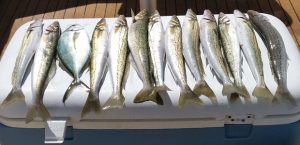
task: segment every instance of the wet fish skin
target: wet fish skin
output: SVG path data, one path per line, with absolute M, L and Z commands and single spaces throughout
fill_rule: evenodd
M 190 9 L 188 9 L 183 23 L 182 30 L 182 35 L 183 35 L 182 39 L 183 45 L 183 55 L 187 65 L 193 76 L 196 81 L 196 84 L 193 90 L 198 96 L 203 95 L 207 96 L 208 97 L 215 103 L 216 101 L 216 97 L 214 93 L 210 87 L 209 87 L 204 78 L 205 73 L 201 57 L 200 44 L 200 30 L 198 22 L 197 15 Z
M 89 62 L 91 52 L 91 48 L 90 41 L 88 35 L 83 26 L 82 26 L 78 24 L 74 24 L 65 30 L 61 35 L 58 42 L 57 51 L 59 59 L 63 65 L 72 76 L 74 79 L 73 81 L 68 88 L 63 98 L 63 102 L 65 103 L 65 102 L 74 89 L 75 89 L 80 86 L 87 88 L 88 88 L 86 84 L 83 83 L 80 79 L 81 76 L 85 68 L 85 67 Z
M 124 104 L 125 98 L 122 92 L 123 87 L 122 86 L 125 80 L 124 80 L 126 72 L 125 73 L 127 65 L 127 59 L 129 52 L 128 48 L 127 39 L 128 28 L 126 19 L 124 15 L 120 15 L 118 19 L 116 20 L 114 29 L 110 32 L 109 51 L 109 67 L 111 79 L 113 86 L 113 92 L 111 96 L 105 104 L 103 108 L 104 109 L 118 108 L 120 109 L 124 108 L 125 104 L 125 102 Z
M 11 77 L 12 89 L 4 101 L 3 101 L 1 106 L 7 106 L 15 102 L 20 101 L 25 102 L 25 97 L 23 93 L 21 88 L 23 84 L 26 79 L 26 74 L 28 70 L 32 70 L 29 67 L 39 43 L 43 30 L 43 21 L 42 19 L 38 19 L 31 23 L 25 34 L 23 38 L 22 44 L 18 53 L 15 64 L 13 72 Z
M 90 112 L 93 111 L 98 113 L 101 109 L 101 107 L 99 99 L 99 93 L 105 79 L 107 72 L 108 66 L 107 62 L 108 56 L 108 45 L 109 35 L 107 23 L 105 18 L 102 18 L 96 25 L 93 32 L 91 43 L 92 48 L 91 51 L 91 58 L 89 67 L 90 69 L 90 88 L 88 97 L 82 111 L 81 116 L 82 117 L 83 117 Z
M 149 21 L 148 28 L 148 39 L 150 51 L 150 56 L 151 72 L 153 72 L 153 74 L 155 85 L 156 88 L 161 91 L 166 91 L 170 90 L 164 83 L 165 64 L 166 64 L 165 56 L 164 39 L 164 30 L 162 22 L 160 16 L 159 12 L 156 10 L 151 16 Z
M 234 10 L 235 19 L 237 24 L 237 33 L 242 51 L 247 61 L 253 76 L 255 79 L 257 84 L 252 94 L 252 95 L 265 100 L 269 101 L 273 99 L 273 95 L 272 94 L 268 88 L 265 83 L 263 69 L 263 63 L 262 61 L 260 49 L 258 45 L 254 30 L 252 24 L 244 14 L 238 10 Z
M 217 24 L 215 18 L 212 13 L 208 10 L 205 10 L 204 13 L 203 17 L 200 21 L 200 37 L 201 43 L 203 47 L 203 51 L 208 63 L 212 69 L 212 71 L 223 85 L 222 95 L 226 96 L 230 96 L 231 94 L 240 92 L 239 88 L 230 80 L 229 73 L 227 67 L 228 67 L 226 63 L 225 59 L 223 59 L 223 56 L 219 40 Z
M 34 59 L 31 76 L 32 77 L 31 81 L 32 97 L 32 106 L 29 107 L 26 117 L 26 123 L 30 122 L 36 118 L 36 117 L 40 117 L 45 121 L 50 119 L 50 115 L 43 103 L 43 98 L 44 92 L 47 87 L 50 80 L 54 77 L 56 70 L 55 55 L 56 57 L 56 48 L 59 37 L 61 32 L 59 23 L 56 21 L 54 22 L 48 26 L 45 31 L 41 38 L 41 40 L 39 44 L 39 46 L 35 54 Z
M 240 93 L 244 98 L 250 100 L 250 96 L 243 82 L 242 81 L 242 74 L 241 61 L 242 63 L 241 49 L 239 43 L 239 42 L 236 31 L 231 21 L 225 14 L 221 12 L 219 15 L 218 24 L 218 29 L 220 34 L 221 42 L 223 49 L 222 49 L 227 63 L 228 63 L 230 74 L 233 75 L 234 81 L 234 82 L 241 92 Z
M 276 92 L 274 96 L 274 100 L 275 102 L 279 100 L 286 101 L 292 105 L 297 105 L 295 99 L 289 91 L 287 87 L 287 79 L 288 57 L 284 42 L 280 34 L 274 26 L 269 22 L 268 18 L 261 14 L 255 11 L 251 10 L 250 10 L 246 13 L 248 13 L 251 23 L 255 26 L 254 27 L 260 35 L 262 38 L 268 50 L 270 61 L 270 65 L 274 78 L 278 85 Z
M 176 83 L 181 89 L 179 101 L 179 107 L 184 107 L 186 104 L 191 102 L 200 105 L 204 104 L 203 103 L 198 97 L 190 88 L 187 83 L 185 67 L 183 55 L 182 35 L 182 31 L 180 23 L 177 17 L 174 14 L 171 19 L 168 25 L 166 32 L 166 36 L 165 40 L 166 46 L 166 52 L 168 64 L 169 68 L 174 79 Z
M 128 43 L 132 58 L 137 72 L 140 78 L 143 82 L 143 88 L 136 96 L 134 100 L 135 103 L 141 103 L 147 101 L 152 101 L 162 106 L 163 102 L 163 101 L 161 97 L 157 92 L 155 88 L 154 83 L 151 77 L 150 67 L 149 52 L 150 52 L 148 44 L 148 23 L 149 21 L 148 16 L 148 12 L 144 9 L 135 16 L 132 10 L 132 17 L 133 21 L 128 31 Z

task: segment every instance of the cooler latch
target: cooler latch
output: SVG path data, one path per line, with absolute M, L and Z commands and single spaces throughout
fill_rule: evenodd
M 253 124 L 254 119 L 254 115 L 250 114 L 246 115 L 227 115 L 225 118 L 225 124 Z
M 67 120 L 53 120 L 45 122 L 45 144 L 59 144 L 64 142 L 66 129 Z
M 247 115 L 227 115 L 225 118 L 225 122 L 224 126 L 225 130 L 225 137 L 228 139 L 234 139 L 247 138 L 251 136 L 252 132 L 254 119 L 254 115 L 249 114 Z

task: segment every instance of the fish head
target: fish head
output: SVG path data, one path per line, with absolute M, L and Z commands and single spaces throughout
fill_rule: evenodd
M 116 21 L 115 23 L 115 27 L 127 26 L 127 22 L 125 16 L 124 15 L 120 15 Z
M 29 29 L 30 30 L 32 31 L 35 27 L 36 28 L 43 27 L 44 23 L 43 25 L 43 19 L 38 19 L 36 20 L 32 23 L 30 24 Z
M 146 9 L 143 9 L 143 10 L 139 12 L 135 17 L 134 15 L 134 19 L 137 21 L 138 20 L 147 19 L 148 17 L 148 13 Z
M 188 9 L 186 13 L 186 17 L 188 21 L 189 20 L 196 21 L 197 20 L 197 16 L 193 11 L 192 9 Z
M 218 20 L 218 24 L 221 25 L 225 25 L 223 24 L 228 25 L 231 23 L 231 20 L 222 12 L 220 12 Z
M 83 29 L 85 28 L 81 25 L 77 24 L 74 24 L 72 25 L 65 30 L 66 31 L 78 31 Z
M 236 9 L 235 11 L 234 9 L 234 15 L 236 18 L 243 19 L 247 19 L 246 15 L 244 14 L 240 11 Z
M 173 28 L 174 27 L 181 27 L 180 22 L 176 15 L 173 15 L 169 23 L 169 27 Z
M 154 12 L 150 17 L 149 22 L 149 26 L 148 24 L 149 28 L 152 28 L 155 23 L 160 22 L 161 22 L 161 20 L 159 12 L 156 10 Z
M 99 30 L 103 30 L 107 29 L 107 25 L 106 20 L 107 19 L 103 18 L 96 24 L 95 29 Z
M 215 23 L 216 21 L 214 16 L 211 12 L 211 11 L 207 9 L 205 10 L 204 11 L 204 15 L 203 13 L 202 21 L 208 22 L 212 22 Z
M 60 31 L 60 27 L 59 22 L 56 21 L 54 22 L 46 28 L 46 31 L 49 32 L 55 32 Z
M 252 10 L 248 10 L 247 13 L 248 14 L 250 18 L 253 18 L 260 15 L 259 14 L 257 11 Z

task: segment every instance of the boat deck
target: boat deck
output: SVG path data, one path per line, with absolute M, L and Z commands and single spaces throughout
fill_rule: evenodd
M 3 53 L 6 46 L 9 41 L 14 34 L 18 27 L 27 22 L 38 18 L 51 19 L 83 18 L 115 17 L 121 14 L 128 16 L 130 16 L 130 8 L 137 12 L 140 10 L 139 0 L 0 0 L 0 52 Z M 276 16 L 284 22 L 297 43 L 299 50 L 300 38 L 300 0 L 159 0 L 157 3 L 157 8 L 161 15 L 184 15 L 187 8 L 191 8 L 200 15 L 203 13 L 204 9 L 209 9 L 214 13 L 224 12 L 225 13 L 232 13 L 234 9 L 239 9 L 245 13 L 249 8 L 260 12 L 267 13 Z

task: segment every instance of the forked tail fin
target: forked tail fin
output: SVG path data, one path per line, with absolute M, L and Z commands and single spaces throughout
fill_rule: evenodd
M 289 89 L 283 89 L 282 87 L 278 87 L 274 96 L 273 102 L 279 101 L 283 100 L 281 101 L 286 101 L 290 104 L 294 106 L 297 106 L 296 100 L 295 99 L 288 90 Z
M 65 103 L 65 102 L 76 88 L 80 87 L 84 87 L 88 89 L 90 88 L 84 83 L 80 80 L 78 81 L 74 80 L 69 86 L 64 95 L 63 99 L 63 103 Z
M 193 103 L 199 105 L 203 105 L 203 103 L 201 99 L 188 87 L 185 87 L 187 88 L 181 90 L 180 94 L 179 103 L 178 103 L 181 108 L 185 106 L 188 103 Z
M 208 86 L 208 84 L 204 81 L 205 82 L 200 82 L 195 84 L 193 91 L 197 96 L 205 95 L 206 96 L 212 101 L 212 103 L 216 104 L 217 102 L 217 98 L 215 94 L 212 89 Z
M 158 86 L 155 87 L 155 90 L 159 92 L 162 91 L 170 91 L 172 90 L 168 88 L 168 85 L 167 87 L 164 83 L 164 85 Z
M 269 102 L 273 100 L 274 98 L 274 97 L 270 91 L 267 86 L 256 86 L 253 91 L 252 95 L 258 98 L 258 99 L 262 99 Z
M 43 103 L 41 102 L 37 104 L 35 104 L 28 109 L 25 122 L 28 123 L 32 121 L 37 117 L 39 117 L 44 121 L 46 121 L 50 119 L 51 118 L 50 114 L 47 110 Z
M 93 96 L 95 95 L 91 92 L 90 92 L 85 104 L 81 113 L 81 116 L 82 118 L 87 114 L 92 111 L 97 112 L 95 113 L 99 113 L 101 111 L 101 107 L 100 103 L 99 98 L 98 96 Z
M 222 92 L 223 96 L 231 96 L 231 94 L 236 93 L 243 96 L 245 99 L 249 99 L 250 97 L 250 96 L 245 86 L 244 85 L 238 86 L 237 86 L 234 84 L 224 84 Z
M 159 93 L 157 92 L 155 88 L 152 88 L 144 87 L 136 96 L 134 100 L 134 103 L 140 103 L 148 101 L 152 101 L 158 104 L 159 105 L 163 105 L 163 100 Z
M 125 107 L 125 96 L 124 98 L 123 94 L 116 94 L 114 95 L 113 95 L 108 99 L 103 108 L 103 110 L 115 108 L 122 109 Z
M 22 101 L 25 102 L 25 97 L 21 89 L 16 90 L 12 89 L 6 98 L 2 103 L 2 106 L 7 106 L 13 103 L 18 101 Z

